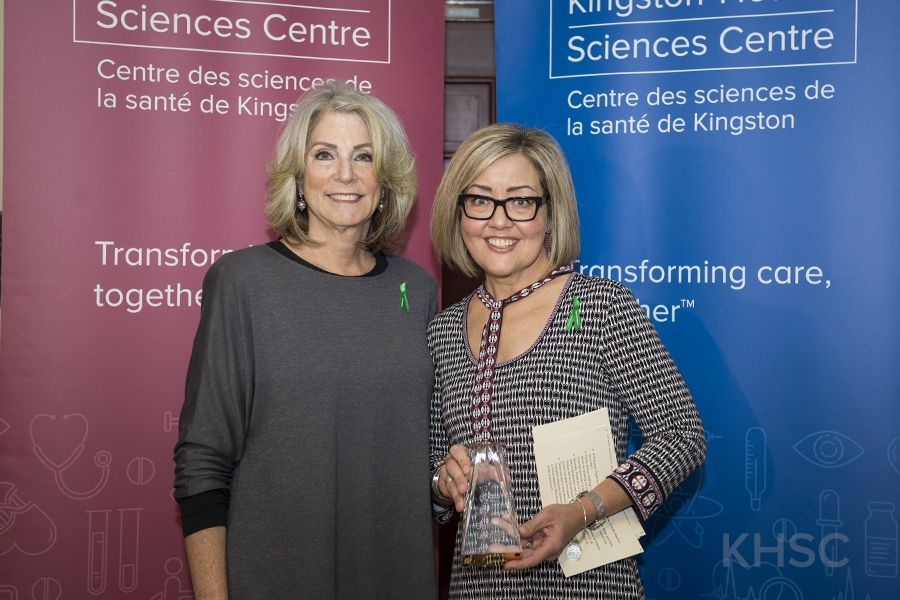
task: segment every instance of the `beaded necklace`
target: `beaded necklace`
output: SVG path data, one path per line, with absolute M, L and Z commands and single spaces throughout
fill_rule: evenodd
M 493 379 L 500 336 L 503 311 L 506 306 L 529 295 L 558 276 L 572 272 L 572 267 L 567 266 L 558 268 L 542 279 L 524 288 L 503 300 L 497 300 L 487 291 L 483 283 L 476 291 L 477 296 L 488 309 L 489 313 L 488 319 L 482 331 L 475 383 L 473 387 L 471 421 L 476 443 L 491 440 L 491 401 L 493 390 Z

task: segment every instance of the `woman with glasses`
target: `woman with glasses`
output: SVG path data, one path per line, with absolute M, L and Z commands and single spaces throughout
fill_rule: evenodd
M 213 264 L 204 280 L 202 312 L 191 357 L 175 455 L 175 496 L 180 506 L 187 555 L 196 598 L 267 599 L 299 598 L 427 599 L 435 594 L 429 494 L 423 483 L 428 474 L 427 405 L 432 389 L 432 366 L 426 343 L 426 327 L 435 310 L 436 290 L 433 280 L 413 262 L 387 253 L 394 247 L 415 199 L 415 169 L 407 138 L 396 115 L 379 100 L 342 84 L 330 83 L 307 93 L 297 104 L 279 138 L 269 175 L 267 213 L 279 240 L 230 253 Z M 408 479 L 384 475 L 406 473 Z
M 432 497 L 439 522 L 447 520 L 453 510 L 462 512 L 472 468 L 470 449 L 489 440 L 505 443 L 514 505 L 521 522 L 522 553 L 499 568 L 464 566 L 457 550 L 449 589 L 451 599 L 536 598 L 644 598 L 644 594 L 634 558 L 621 560 L 566 578 L 555 560 L 586 527 L 597 527 L 609 516 L 631 506 L 642 522 L 658 509 L 666 495 L 705 460 L 704 432 L 690 393 L 644 312 L 628 290 L 614 281 L 581 276 L 569 266 L 579 253 L 579 227 L 572 179 L 560 148 L 546 132 L 510 125 L 493 125 L 473 133 L 457 150 L 438 188 L 430 227 L 437 256 L 447 265 L 484 282 L 475 292 L 435 317 L 427 332 L 435 366 L 436 385 L 431 408 Z M 601 409 L 608 409 L 619 467 L 564 504 L 540 505 L 532 427 Z M 644 442 L 633 454 L 626 454 L 627 418 L 634 417 Z

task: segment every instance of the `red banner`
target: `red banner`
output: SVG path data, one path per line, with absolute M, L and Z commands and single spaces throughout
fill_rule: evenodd
M 405 253 L 438 278 L 427 232 L 427 216 L 441 168 L 443 80 L 443 2 L 415 0 L 353 0 L 280 3 L 230 0 L 37 0 L 5 3 L 4 212 L 0 378 L 0 598 L 190 598 L 176 503 L 171 497 L 173 449 L 189 351 L 198 316 L 202 278 L 208 266 L 226 251 L 269 241 L 264 213 L 265 169 L 279 129 L 299 95 L 329 79 L 340 79 L 383 99 L 403 120 L 417 157 L 420 192 Z

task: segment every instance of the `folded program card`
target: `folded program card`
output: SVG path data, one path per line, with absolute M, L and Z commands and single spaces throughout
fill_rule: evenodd
M 579 416 L 533 427 L 535 461 L 537 465 L 539 489 L 543 506 L 571 502 L 579 492 L 593 488 L 618 466 L 607 409 L 603 408 Z M 564 550 L 558 559 L 564 575 L 568 577 L 643 552 L 639 539 L 645 532 L 632 508 L 613 515 L 597 530 L 585 530 L 585 537 L 578 544 L 580 551 L 575 559 Z

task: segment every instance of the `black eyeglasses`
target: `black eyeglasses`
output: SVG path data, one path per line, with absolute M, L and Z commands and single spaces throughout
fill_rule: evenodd
M 477 220 L 491 220 L 498 206 L 502 207 L 508 219 L 515 222 L 524 222 L 533 220 L 544 201 L 544 197 L 534 196 L 512 197 L 500 200 L 485 195 L 463 193 L 458 196 L 458 203 L 462 208 L 466 217 Z

